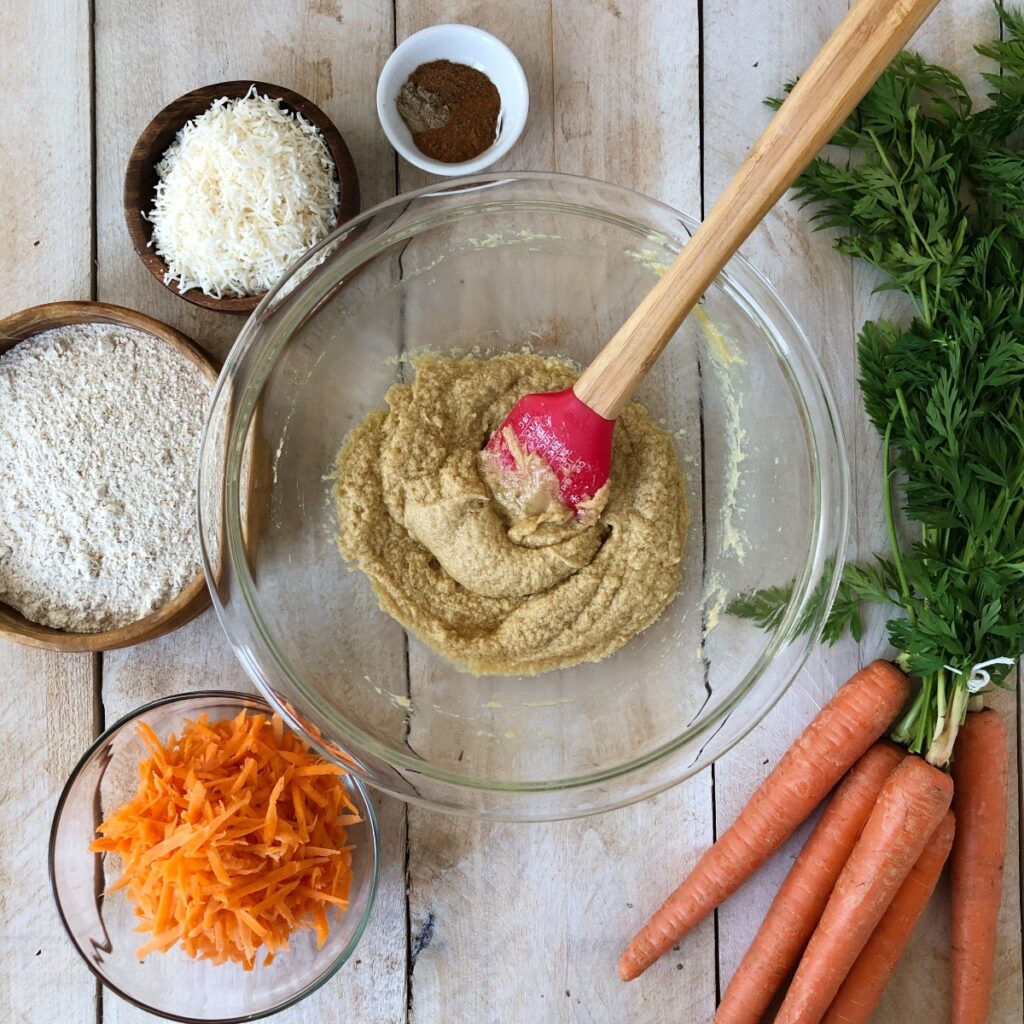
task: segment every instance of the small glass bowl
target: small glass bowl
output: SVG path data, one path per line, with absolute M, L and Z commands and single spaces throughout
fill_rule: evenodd
M 280 953 L 268 968 L 259 963 L 250 973 L 233 964 L 216 965 L 192 959 L 176 948 L 137 961 L 135 952 L 147 937 L 134 930 L 136 922 L 132 904 L 121 891 L 104 897 L 104 889 L 120 875 L 119 858 L 89 852 L 89 844 L 104 817 L 132 797 L 136 791 L 138 763 L 148 755 L 135 727 L 146 722 L 162 740 L 205 711 L 213 721 L 235 716 L 243 709 L 270 714 L 273 710 L 261 698 L 228 691 L 206 691 L 172 696 L 147 704 L 118 721 L 93 743 L 74 769 L 57 804 L 49 845 L 49 874 L 59 915 L 72 941 L 92 972 L 115 993 L 142 1009 L 168 1019 L 186 1022 L 234 1022 L 255 1020 L 291 1006 L 321 987 L 350 958 L 368 923 L 376 892 L 379 866 L 379 835 L 375 811 L 362 784 L 350 775 L 344 781 L 363 822 L 347 829 L 354 845 L 350 905 L 340 919 L 334 919 L 325 945 L 318 949 L 312 931 L 297 931 L 287 952 Z

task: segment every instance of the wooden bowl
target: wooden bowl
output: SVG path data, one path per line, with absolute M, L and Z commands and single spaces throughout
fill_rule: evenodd
M 34 647 L 67 652 L 95 652 L 125 647 L 160 636 L 186 623 L 210 605 L 210 598 L 203 574 L 199 573 L 183 590 L 164 605 L 143 618 L 118 628 L 98 632 L 78 633 L 61 630 L 31 622 L 7 604 L 0 602 L 0 637 Z M 101 302 L 71 301 L 50 303 L 25 309 L 0 320 L 0 356 L 19 342 L 46 330 L 81 323 L 109 323 L 136 329 L 165 342 L 199 368 L 212 387 L 218 376 L 217 366 L 187 336 L 152 318 L 126 308 Z
M 340 133 L 324 112 L 310 101 L 290 89 L 252 80 L 241 80 L 206 86 L 183 95 L 160 111 L 141 134 L 131 153 L 124 180 L 123 203 L 128 230 L 133 246 L 145 265 L 162 285 L 168 266 L 151 245 L 152 224 L 142 215 L 152 208 L 157 181 L 156 166 L 179 131 L 187 122 L 208 110 L 215 100 L 223 97 L 242 98 L 254 85 L 259 94 L 279 99 L 285 108 L 301 115 L 318 129 L 324 139 L 336 167 L 341 195 L 336 223 L 341 224 L 355 216 L 360 208 L 358 177 L 352 157 Z M 223 312 L 247 315 L 255 309 L 265 293 L 251 296 L 218 298 L 207 295 L 196 287 L 182 293 L 174 282 L 165 285 L 172 293 L 202 308 Z

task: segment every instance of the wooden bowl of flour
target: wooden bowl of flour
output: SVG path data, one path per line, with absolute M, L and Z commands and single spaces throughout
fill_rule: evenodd
M 210 605 L 210 599 L 201 571 L 177 594 L 145 617 L 116 628 L 95 632 L 70 632 L 32 622 L 0 600 L 0 637 L 34 647 L 65 652 L 97 652 L 130 646 L 165 634 L 189 621 Z M 55 328 L 85 324 L 112 324 L 134 329 L 165 343 L 198 368 L 212 389 L 218 374 L 217 367 L 190 338 L 157 320 L 126 308 L 105 303 L 104 302 L 57 302 L 29 308 L 0 319 L 0 355 L 33 336 Z

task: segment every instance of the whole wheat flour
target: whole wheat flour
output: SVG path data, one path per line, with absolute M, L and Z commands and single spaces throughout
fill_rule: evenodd
M 200 570 L 195 485 L 199 441 L 211 387 L 198 368 L 161 341 L 143 333 L 113 324 L 71 325 L 37 334 L 0 357 L 0 599 L 34 622 L 71 631 L 90 632 L 119 627 L 147 615 L 179 593 Z

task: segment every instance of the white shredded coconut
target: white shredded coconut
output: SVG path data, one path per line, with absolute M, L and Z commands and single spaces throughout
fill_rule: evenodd
M 200 437 L 211 388 L 200 370 L 164 342 L 142 332 L 112 324 L 80 324 L 43 332 L 12 347 L 0 361 L 0 599 L 37 624 L 79 632 L 94 632 L 126 625 L 156 610 L 180 592 L 201 570 L 196 514 L 196 472 Z
M 300 115 L 283 109 L 279 100 L 257 95 L 254 86 L 243 99 L 218 99 L 208 111 L 185 124 L 156 167 L 158 178 L 154 208 L 146 215 L 153 225 L 153 245 L 168 267 L 164 283 L 176 282 L 181 293 L 195 287 L 214 297 L 239 297 L 265 293 L 304 252 L 324 238 L 335 225 L 341 195 L 336 168 L 320 131 Z

